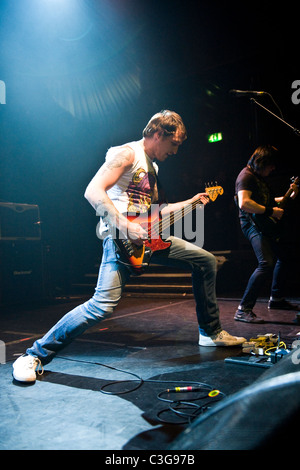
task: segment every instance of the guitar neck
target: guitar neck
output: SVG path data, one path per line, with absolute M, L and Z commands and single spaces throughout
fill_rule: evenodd
M 280 208 L 284 208 L 290 197 L 293 192 L 293 189 L 291 188 L 289 188 L 285 195 L 284 195 L 282 199 L 278 205 Z M 299 180 L 299 177 L 297 177 L 294 181 L 295 184 L 298 184 Z
M 283 197 L 283 198 L 278 205 L 278 207 L 283 208 L 284 208 L 288 201 L 293 191 L 291 188 Z
M 171 227 L 176 222 L 180 220 L 185 216 L 195 209 L 197 205 L 201 202 L 201 196 L 192 203 L 187 205 L 182 208 L 175 211 L 171 213 L 169 217 L 164 218 L 157 223 L 160 230 L 161 231 L 165 230 Z M 207 195 L 211 201 L 215 201 L 218 196 L 223 194 L 224 189 L 220 186 L 216 186 L 212 187 L 207 187 L 205 191 Z
M 172 226 L 178 221 L 195 209 L 198 204 L 199 204 L 200 198 L 191 204 L 186 205 L 182 208 L 170 213 L 169 217 L 163 218 L 160 222 L 160 228 L 161 230 L 165 230 Z

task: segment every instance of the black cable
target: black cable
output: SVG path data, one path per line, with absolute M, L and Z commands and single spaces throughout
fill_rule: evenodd
M 129 382 L 129 380 L 117 381 L 111 382 L 102 386 L 100 389 L 100 392 L 105 394 L 116 395 L 126 394 L 127 393 L 132 392 L 140 388 L 144 381 L 142 378 L 135 374 L 130 372 L 120 370 L 120 369 L 113 368 L 114 370 L 119 371 L 130 374 L 131 375 L 137 377 L 137 380 L 139 380 L 139 383 L 134 387 L 129 390 L 126 390 L 117 392 L 109 391 L 105 391 L 104 388 L 118 384 Z
M 157 419 L 161 422 L 165 424 L 170 424 L 183 425 L 188 423 L 197 416 L 196 412 L 202 409 L 202 407 L 194 403 L 185 402 L 174 402 L 174 406 L 170 404 L 169 408 L 161 409 L 157 414 Z M 169 413 L 172 412 L 171 416 L 176 416 L 176 419 L 168 420 L 161 417 L 164 413 Z M 182 406 L 182 409 L 186 410 L 193 407 L 196 409 L 193 412 L 189 413 L 186 411 L 182 411 L 178 408 Z M 177 418 L 180 417 L 185 418 L 180 421 Z
M 199 396 L 198 393 L 203 390 L 200 388 L 204 387 L 203 388 L 207 387 L 208 390 L 214 390 L 212 389 L 214 388 L 209 385 L 205 384 L 201 384 L 198 382 L 196 387 L 177 387 L 173 390 L 171 390 L 167 389 L 160 392 L 157 396 L 159 400 L 164 401 L 171 403 L 178 402 L 178 397 L 177 399 L 163 398 L 162 395 L 167 393 L 172 395 L 174 393 L 178 395 L 180 393 L 184 393 L 184 394 L 188 393 L 189 395 L 192 393 L 196 393 L 196 397 L 195 398 L 191 398 L 190 401 L 193 401 L 201 399 L 207 397 L 208 395 L 207 391 L 202 395 Z M 184 390 L 184 388 L 192 388 L 192 390 Z M 191 384 L 193 382 L 180 382 L 183 383 L 187 383 Z M 169 382 L 175 383 L 174 382 L 176 381 L 173 380 Z M 180 389 L 181 390 L 176 390 L 176 389 Z
M 190 422 L 201 413 L 207 410 L 210 402 L 203 405 L 196 404 L 195 401 L 210 398 L 214 402 L 219 401 L 220 397 L 224 397 L 224 393 L 214 389 L 211 385 L 200 382 L 189 381 L 165 380 L 144 379 L 137 374 L 105 364 L 60 356 L 56 356 L 60 359 L 89 364 L 105 367 L 115 371 L 127 374 L 135 377 L 135 380 L 123 380 L 110 382 L 102 386 L 99 391 L 104 394 L 113 395 L 123 395 L 134 391 L 141 387 L 142 384 L 147 383 L 167 384 L 174 383 L 182 385 L 189 384 L 188 386 L 178 387 L 163 390 L 157 394 L 158 400 L 170 403 L 169 404 L 169 408 L 161 410 L 157 413 L 157 419 L 165 424 L 186 424 Z M 105 391 L 104 388 L 118 384 L 123 384 L 127 382 L 133 382 L 137 380 L 139 383 L 129 390 L 117 391 Z M 186 418 L 181 422 L 168 421 L 161 418 L 162 413 L 171 412 L 178 416 Z M 179 399 L 180 394 L 189 394 L 196 393 L 196 397 L 190 397 L 189 401 Z M 181 406 L 195 408 L 194 412 L 190 413 L 182 411 L 177 407 L 183 407 Z M 161 395 L 166 394 L 175 394 L 175 399 L 165 398 Z M 214 397 L 219 397 L 216 401 Z M 199 392 L 203 393 L 199 396 Z
M 74 359 L 62 356 L 57 356 L 58 358 L 68 360 L 73 362 L 77 362 L 89 364 L 96 365 L 108 368 L 112 370 L 124 373 L 130 375 L 134 376 L 139 382 L 139 384 L 133 388 L 134 389 L 118 392 L 114 392 L 104 391 L 103 389 L 106 387 L 119 383 L 129 382 L 129 380 L 124 381 L 114 381 L 104 385 L 100 388 L 100 392 L 106 394 L 114 394 L 116 395 L 128 393 L 134 391 L 140 387 L 144 382 L 144 381 L 141 377 L 134 373 L 120 369 L 117 368 L 106 364 L 101 363 L 82 360 L 78 359 Z
M 187 394 L 195 393 L 196 395 L 188 401 L 178 398 L 173 400 L 161 397 L 165 393 L 170 393 L 169 390 L 164 390 L 157 395 L 158 399 L 169 403 L 169 408 L 161 410 L 157 415 L 158 419 L 166 424 L 185 424 L 189 423 L 198 416 L 206 411 L 211 407 L 210 405 L 214 403 L 224 397 L 226 397 L 224 393 L 218 390 L 214 390 L 210 385 L 206 384 L 200 384 L 205 387 L 211 390 L 209 393 L 205 393 L 200 396 L 196 393 L 202 390 L 199 386 L 199 388 L 195 387 L 194 390 L 190 390 L 185 392 L 178 392 L 180 393 L 184 393 L 186 399 Z M 170 411 L 178 415 L 187 418 L 181 422 L 168 421 L 161 418 L 162 414 L 167 412 Z M 184 405 L 186 410 L 187 409 L 192 407 L 197 408 L 191 413 L 180 411 L 179 407 L 183 407 Z M 201 405 L 194 402 L 206 399 L 205 403 Z M 176 390 L 177 389 L 170 391 L 179 394 Z
M 179 402 L 175 402 L 174 404 L 170 404 L 169 408 L 173 413 L 180 416 L 185 417 L 188 422 L 189 422 L 196 417 L 206 409 L 205 405 L 199 405 L 195 403 L 181 401 Z M 194 407 L 195 408 L 193 412 L 188 412 L 186 411 Z

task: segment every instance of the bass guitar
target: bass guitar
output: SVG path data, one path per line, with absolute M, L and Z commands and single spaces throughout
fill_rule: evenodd
M 172 242 L 163 240 L 161 236 L 162 232 L 167 230 L 176 222 L 180 220 L 186 215 L 195 209 L 198 204 L 202 202 L 200 196 L 199 199 L 179 210 L 175 211 L 165 218 L 161 218 L 159 206 L 155 207 L 150 213 L 138 214 L 126 214 L 128 221 L 139 223 L 148 234 L 148 238 L 140 246 L 130 240 L 116 237 L 114 241 L 120 251 L 124 256 L 133 273 L 137 275 L 144 273 L 144 268 L 149 265 L 151 257 L 154 252 L 164 250 L 170 247 Z M 205 187 L 205 192 L 211 201 L 215 201 L 218 196 L 223 194 L 223 188 L 220 186 Z
M 263 214 L 252 214 L 251 217 L 253 221 L 256 226 L 264 235 L 276 240 L 280 239 L 281 233 L 281 227 L 280 220 L 276 219 L 271 216 L 267 216 Z M 283 197 L 279 204 L 278 202 L 278 207 L 284 209 L 289 201 L 290 197 L 294 190 L 290 187 Z M 299 177 L 291 177 L 291 182 L 299 186 Z

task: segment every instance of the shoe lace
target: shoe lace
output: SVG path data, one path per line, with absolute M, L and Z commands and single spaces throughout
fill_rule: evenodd
M 251 317 L 252 318 L 256 317 L 256 314 L 252 311 L 254 310 L 249 309 L 245 309 L 245 310 L 240 311 L 240 315 L 243 315 L 244 314 Z
M 44 367 L 43 367 L 41 362 L 39 359 L 39 364 L 36 370 L 36 373 L 39 375 L 43 375 L 44 371 Z
M 256 314 L 251 310 L 250 310 L 246 312 L 248 313 L 247 314 L 252 318 L 256 318 Z
M 38 359 L 37 358 L 38 363 L 37 370 L 36 368 L 36 372 L 38 375 L 42 375 L 44 373 L 44 369 L 40 360 Z
M 222 330 L 217 336 L 218 338 L 222 340 L 223 339 L 227 339 L 225 338 L 231 336 L 227 331 L 223 330 Z
M 42 375 L 44 372 L 44 370 L 41 361 L 36 357 L 32 357 L 28 363 L 28 368 L 33 368 L 33 366 L 36 370 L 36 372 L 38 375 Z

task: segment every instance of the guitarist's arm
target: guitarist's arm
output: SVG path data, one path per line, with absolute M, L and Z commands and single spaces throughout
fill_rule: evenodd
M 147 232 L 138 224 L 130 221 L 122 214 L 118 211 L 107 194 L 107 190 L 116 184 L 122 175 L 129 169 L 133 162 L 134 154 L 130 147 L 123 146 L 110 161 L 103 164 L 86 188 L 84 196 L 96 211 L 97 215 L 100 215 L 103 219 L 109 225 L 118 229 L 124 236 L 129 238 L 137 244 L 141 244 L 143 239 L 147 239 Z
M 248 190 L 239 190 L 238 193 L 238 202 L 240 209 L 247 213 L 254 214 L 266 214 L 280 220 L 284 212 L 284 210 L 276 206 L 271 208 L 272 212 L 270 214 L 270 208 L 264 206 L 257 203 L 251 198 L 252 192 Z
M 166 216 L 173 212 L 174 212 L 178 211 L 191 204 L 198 201 L 202 203 L 202 204 L 206 204 L 209 202 L 209 198 L 207 194 L 208 193 L 198 193 L 198 194 L 191 198 L 187 200 L 175 203 L 172 203 L 165 205 L 161 211 L 161 216 Z

